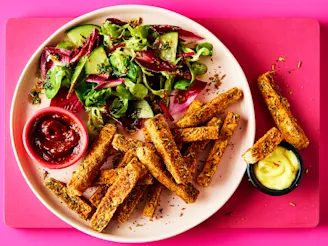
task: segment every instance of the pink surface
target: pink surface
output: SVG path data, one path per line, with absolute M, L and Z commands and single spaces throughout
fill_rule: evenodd
M 322 57 L 321 62 L 321 67 L 327 67 L 327 60 L 323 59 L 327 55 L 328 27 L 327 9 L 324 1 L 275 1 L 268 4 L 264 1 L 249 1 L 244 3 L 240 1 L 230 1 L 224 2 L 212 1 L 192 3 L 191 1 L 178 1 L 157 1 L 157 5 L 171 9 L 191 17 L 253 17 L 274 16 L 313 17 L 319 19 L 321 23 L 321 35 L 322 46 L 321 53 Z M 282 230 L 241 230 L 237 229 L 233 230 L 224 229 L 218 230 L 201 227 L 196 228 L 188 232 L 171 239 L 153 244 L 158 245 L 188 244 L 193 245 L 212 245 L 216 243 L 223 245 L 243 245 L 252 243 L 254 245 L 275 245 L 279 244 L 286 245 L 294 244 L 301 245 L 326 245 L 328 238 L 327 230 L 328 216 L 327 210 L 321 209 L 320 224 L 316 229 Z M 76 16 L 91 10 L 108 5 L 109 3 L 95 0 L 90 4 L 80 4 L 76 1 L 64 1 L 58 0 L 51 3 L 37 0 L 26 2 L 13 0 L 5 3 L 2 0 L 0 7 L 0 20 L 2 24 L 0 27 L 3 34 L 4 21 L 10 17 L 51 16 L 55 17 L 68 16 Z M 62 230 L 58 229 L 50 230 L 43 229 L 35 230 L 14 230 L 0 223 L 0 239 L 1 245 L 10 245 L 14 244 L 25 245 L 68 245 L 75 243 L 82 245 L 88 245 L 97 243 L 97 245 L 112 245 L 110 243 L 91 238 L 75 230 Z M 328 204 L 327 193 L 327 167 L 322 164 L 321 175 L 321 207 L 325 208 Z M 139 3 L 150 4 L 156 1 L 110 1 L 111 4 L 126 3 Z M 323 128 L 321 140 L 328 136 L 327 129 Z M 328 98 L 321 97 L 321 103 L 326 106 Z M 327 72 L 322 70 L 321 77 L 327 79 Z M 328 143 L 321 142 L 321 148 L 326 149 Z M 320 91 L 325 92 L 327 86 L 323 83 Z M 1 43 L 0 55 L 3 57 L 3 43 Z M 4 145 L 3 141 L 0 155 L 4 153 Z M 320 156 L 320 162 L 324 162 L 324 156 Z M 4 113 L 1 114 L 2 124 L 4 121 Z M 321 118 L 324 126 L 327 119 Z M 4 66 L 1 58 L 0 67 Z M 2 203 L 0 200 L 0 210 L 2 210 Z M 0 38 L 0 42 L 3 42 L 4 38 Z M 23 44 L 18 48 L 24 48 Z M 27 36 L 24 41 L 28 40 Z
M 279 56 L 286 56 L 285 62 L 278 63 L 276 70 L 281 78 L 277 79 L 284 94 L 288 96 L 294 112 L 305 129 L 311 143 L 310 147 L 302 151 L 305 167 L 309 169 L 309 173 L 305 175 L 299 188 L 294 192 L 286 196 L 278 197 L 267 196 L 258 191 L 248 182 L 246 177 L 230 201 L 212 217 L 199 227 L 212 228 L 289 227 L 312 227 L 318 224 L 319 218 L 319 185 L 318 181 L 319 169 L 319 153 L 318 149 L 319 139 L 319 24 L 313 19 L 289 19 L 263 18 L 261 19 L 195 19 L 220 38 L 235 55 L 245 72 L 251 87 L 255 106 L 257 131 L 257 137 L 261 136 L 274 125 L 256 85 L 257 76 L 265 71 L 270 70 L 273 64 Z M 21 190 L 15 193 L 16 187 L 24 187 L 28 189 L 24 179 L 20 173 L 10 147 L 9 126 L 6 126 L 5 183 L 5 216 L 6 224 L 12 227 L 39 227 L 43 228 L 70 227 L 58 219 L 40 203 L 31 191 Z M 22 69 L 35 49 L 35 45 L 39 44 L 50 35 L 52 31 L 68 21 L 68 19 L 28 19 L 12 19 L 7 22 L 6 35 L 6 104 L 10 104 L 13 92 L 19 76 Z M 24 52 L 17 48 L 17 40 L 21 40 L 29 34 L 31 38 L 24 44 Z M 297 70 L 298 60 L 302 60 L 302 67 Z M 297 207 L 291 207 L 290 202 L 296 203 Z M 288 91 L 293 91 L 293 95 L 288 95 Z M 30 212 L 26 214 L 26 208 L 30 208 Z M 17 205 L 25 203 L 24 208 Z M 7 115 L 6 122 L 10 121 Z M 271 30 L 268 34 L 268 26 Z M 289 74 L 287 72 L 296 69 Z M 20 57 L 19 62 L 16 57 Z M 303 106 L 307 110 L 302 110 Z M 306 198 L 303 194 L 307 194 Z

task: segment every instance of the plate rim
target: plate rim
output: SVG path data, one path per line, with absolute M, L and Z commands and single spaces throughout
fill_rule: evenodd
M 42 49 L 57 35 L 63 32 L 67 29 L 84 21 L 89 18 L 92 18 L 103 13 L 113 11 L 125 11 L 129 9 L 136 8 L 145 10 L 145 8 L 158 12 L 174 16 L 179 19 L 184 19 L 187 21 L 197 29 L 202 28 L 207 30 L 208 34 L 219 43 L 220 43 L 230 57 L 240 69 L 241 73 L 248 85 L 248 92 L 250 95 L 250 102 L 252 106 L 251 110 L 248 112 L 250 115 L 248 123 L 251 123 L 250 132 L 251 143 L 252 141 L 254 144 L 256 126 L 254 104 L 251 90 L 248 81 L 244 72 L 238 61 L 228 48 L 208 29 L 195 21 L 185 16 L 174 11 L 159 7 L 149 5 L 135 4 L 129 4 L 125 5 L 115 5 L 102 8 L 96 9 L 74 18 L 60 27 L 49 36 L 34 52 L 29 59 L 21 73 L 13 95 L 10 111 L 10 120 L 9 124 L 10 128 L 10 135 L 11 143 L 16 161 L 20 171 L 29 187 L 41 203 L 51 212 L 60 219 L 69 225 L 82 232 L 94 237 L 105 240 L 110 241 L 124 243 L 139 243 L 152 242 L 166 239 L 178 235 L 191 229 L 202 223 L 218 211 L 231 197 L 239 186 L 244 175 L 236 182 L 232 193 L 227 196 L 220 208 L 216 209 L 207 216 L 202 217 L 190 225 L 183 226 L 180 230 L 169 233 L 164 233 L 158 236 L 153 236 L 142 239 L 135 240 L 133 237 L 127 238 L 123 236 L 119 236 L 97 232 L 91 229 L 90 230 L 86 230 L 76 222 L 70 220 L 57 211 L 41 197 L 28 178 L 20 162 L 15 144 L 13 122 L 15 104 L 18 92 L 26 73 L 34 60 L 39 57 Z M 243 172 L 244 174 L 246 170 L 246 164 Z

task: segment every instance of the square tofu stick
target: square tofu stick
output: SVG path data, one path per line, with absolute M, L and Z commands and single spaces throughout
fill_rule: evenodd
M 93 184 L 94 186 L 101 185 L 105 185 L 109 186 L 113 184 L 119 175 L 119 173 L 123 171 L 125 169 L 123 168 L 117 168 L 115 169 L 101 170 L 100 174 Z M 138 180 L 138 185 L 149 185 L 154 183 L 153 178 L 149 172 L 145 170 L 146 173 L 140 177 L 139 182 Z
M 104 185 L 101 185 L 92 195 L 89 199 L 90 203 L 96 208 L 98 207 L 102 199 L 106 194 L 108 189 L 108 186 Z
M 62 201 L 66 204 L 68 208 L 77 213 L 82 219 L 87 220 L 87 219 L 92 211 L 92 208 L 84 198 L 71 194 L 68 189 L 64 183 L 53 178 L 47 178 L 44 183 L 46 187 Z
M 209 140 L 214 140 L 218 139 L 219 132 L 219 128 L 214 126 L 204 126 L 200 127 L 196 127 L 179 129 L 172 129 L 172 133 L 176 141 L 185 142 L 193 142 Z
M 263 159 L 268 155 L 273 152 L 273 151 L 279 144 L 283 139 L 283 137 L 280 131 L 275 127 L 273 127 L 262 137 L 249 149 L 242 155 L 246 163 L 251 164 L 257 163 L 259 161 Z
M 119 207 L 116 213 L 117 215 L 118 222 L 122 224 L 126 222 L 140 201 L 144 195 L 148 187 L 144 185 L 138 185 L 133 188 L 129 195 Z
M 199 110 L 187 116 L 182 118 L 176 122 L 176 125 L 181 128 L 185 128 L 190 127 L 197 126 L 202 124 L 214 117 L 215 115 L 220 114 L 225 110 L 231 105 L 237 101 L 242 97 L 242 91 L 235 87 L 226 92 L 221 94 L 205 105 Z
M 282 134 L 285 140 L 294 146 L 298 149 L 306 148 L 309 144 L 309 139 L 308 139 L 296 118 L 292 114 L 290 109 L 290 105 L 286 98 L 282 97 L 279 90 L 277 85 L 275 84 L 271 73 L 267 72 L 258 78 L 258 86 L 274 121 Z
M 102 166 L 109 156 L 110 155 L 111 145 L 112 140 L 117 128 L 112 124 L 106 124 L 101 130 L 98 136 L 95 141 L 92 145 L 86 156 L 80 165 L 77 170 L 73 175 L 69 183 L 68 182 L 68 187 L 72 193 L 76 195 L 81 196 L 86 189 L 92 186 L 93 181 L 97 176 Z
M 156 181 L 150 188 L 149 191 L 145 206 L 143 212 L 143 216 L 148 217 L 151 219 L 152 219 L 154 215 L 159 202 L 159 199 L 162 191 L 164 187 L 160 182 Z
M 171 191 L 181 198 L 187 203 L 194 203 L 198 196 L 199 192 L 191 183 L 181 184 L 177 184 L 172 177 L 163 164 L 161 158 L 157 155 L 155 151 L 150 148 L 146 146 L 144 147 L 139 147 L 136 152 L 139 159 L 141 163 L 142 163 L 147 167 L 149 171 L 157 180 Z
M 236 113 L 229 112 L 226 117 L 224 121 L 223 125 L 220 131 L 219 139 L 215 141 L 214 145 L 210 151 L 202 171 L 197 178 L 197 183 L 205 187 L 209 186 L 215 173 L 223 154 L 226 149 L 231 138 L 239 122 L 240 118 L 239 114 L 234 114 Z
M 105 229 L 112 218 L 119 205 L 123 203 L 123 202 L 130 193 L 135 186 L 142 172 L 142 168 L 136 158 L 135 158 L 125 167 L 123 172 L 121 172 L 114 184 L 108 189 L 106 195 L 101 201 L 96 211 L 93 215 L 89 223 L 91 227 L 97 231 L 101 232 Z
M 155 146 L 158 153 L 161 155 L 168 170 L 171 174 L 176 182 L 179 184 L 190 182 L 192 177 L 191 178 L 190 172 L 188 172 L 186 163 L 179 150 L 176 144 L 172 135 L 169 127 L 165 120 L 163 115 L 159 114 L 153 118 L 145 120 L 145 126 L 151 138 L 152 142 Z
M 186 150 L 183 156 L 184 157 L 186 162 L 187 162 L 188 168 L 192 174 L 195 173 L 197 160 L 200 154 L 206 147 L 210 140 L 206 140 L 204 141 L 194 142 L 189 145 Z M 207 126 L 215 126 L 219 128 L 220 129 L 222 125 L 223 121 L 219 118 L 213 117 L 207 124 Z
M 127 151 L 136 149 L 137 147 L 144 146 L 148 146 L 154 148 L 151 144 L 145 143 L 139 140 L 134 139 L 120 134 L 115 134 L 112 144 L 114 148 L 124 152 L 128 152 Z

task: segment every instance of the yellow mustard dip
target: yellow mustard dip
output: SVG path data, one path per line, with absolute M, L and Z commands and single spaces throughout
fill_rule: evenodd
M 282 190 L 287 188 L 291 186 L 292 182 L 295 180 L 297 172 L 299 168 L 298 160 L 296 156 L 292 151 L 280 146 L 277 146 L 274 151 L 265 158 L 257 163 L 256 163 L 254 168 L 255 174 L 258 180 L 266 187 L 270 189 L 277 190 Z

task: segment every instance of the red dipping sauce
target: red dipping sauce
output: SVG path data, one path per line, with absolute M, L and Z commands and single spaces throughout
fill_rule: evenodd
M 88 145 L 88 135 L 84 124 L 72 113 L 64 109 L 56 107 L 50 107 L 39 111 L 32 117 L 26 123 L 23 134 L 23 139 L 25 148 L 30 156 L 44 166 L 49 168 L 53 168 L 57 169 L 66 167 L 71 165 L 78 161 L 83 156 L 87 149 Z
M 74 157 L 78 152 L 80 148 L 80 132 L 78 126 L 67 117 L 62 115 L 56 114 L 51 115 L 47 115 L 37 119 L 33 125 L 31 135 L 32 141 L 36 150 L 44 160 L 48 162 L 61 164 Z

